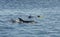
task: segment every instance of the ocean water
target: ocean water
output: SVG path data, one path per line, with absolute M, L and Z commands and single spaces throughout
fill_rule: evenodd
M 59 8 L 60 4 L 59 6 L 60 1 L 58 0 L 13 0 L 9 1 L 5 0 L 2 1 L 3 0 L 0 0 L 1 2 L 0 3 L 1 3 L 0 8 L 1 8 L 0 11 L 0 37 L 60 37 L 60 6 Z M 11 19 L 18 19 L 19 17 L 25 20 L 35 20 L 35 21 L 39 23 L 33 23 L 35 24 L 29 23 L 13 23 L 12 24 Z M 31 15 L 34 17 L 30 19 L 28 17 L 28 16 Z M 37 18 L 37 14 L 38 15 L 42 16 L 39 18 Z M 4 3 L 3 4 L 3 2 L 4 2 Z M 7 6 L 7 4 L 8 4 L 8 5 Z M 2 5 L 3 5 L 3 6 L 2 7 Z

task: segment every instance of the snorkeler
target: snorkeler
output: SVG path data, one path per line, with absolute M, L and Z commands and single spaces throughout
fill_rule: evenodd
M 30 21 L 24 20 L 20 18 L 16 19 L 18 20 L 12 20 L 13 23 L 17 23 L 15 22 L 20 23 L 38 23 L 34 21 Z

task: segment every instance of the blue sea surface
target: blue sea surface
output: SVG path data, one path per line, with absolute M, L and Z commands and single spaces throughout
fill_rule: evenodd
M 60 37 L 60 0 L 0 0 L 0 37 Z M 19 17 L 25 20 L 35 20 L 35 21 L 39 23 L 13 23 L 12 24 L 11 19 L 14 19 L 15 20 L 19 18 Z M 28 17 L 28 16 L 31 15 L 34 17 L 30 19 Z M 42 16 L 39 18 L 36 16 L 38 15 Z

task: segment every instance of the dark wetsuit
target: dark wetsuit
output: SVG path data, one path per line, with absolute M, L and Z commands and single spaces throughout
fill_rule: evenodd
M 20 18 L 18 18 L 21 22 L 26 23 L 31 23 L 35 21 L 26 21 Z

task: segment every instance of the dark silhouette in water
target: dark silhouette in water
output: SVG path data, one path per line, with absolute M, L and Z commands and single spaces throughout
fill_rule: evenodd
M 30 21 L 24 20 L 21 18 L 16 19 L 18 20 L 14 20 L 12 19 L 13 24 L 14 23 L 18 22 L 19 23 L 38 23 L 34 21 Z M 34 17 L 30 15 L 29 17 L 28 15 L 28 18 L 32 18 Z M 36 16 L 39 18 L 40 18 L 40 15 Z
M 16 19 L 18 20 L 13 20 L 12 18 L 12 23 L 36 23 L 38 22 L 32 21 L 30 21 L 24 20 L 20 18 Z
M 18 18 L 19 20 L 20 21 L 24 23 L 32 23 L 36 21 L 26 21 L 20 18 Z

